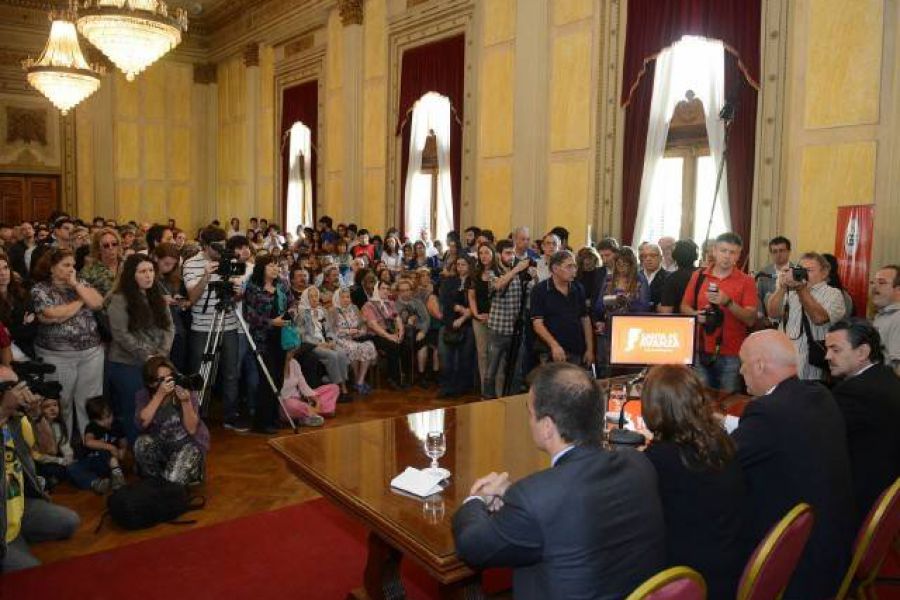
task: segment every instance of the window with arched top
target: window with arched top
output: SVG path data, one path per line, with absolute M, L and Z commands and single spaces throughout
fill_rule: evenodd
M 297 230 L 298 225 L 309 225 L 313 223 L 312 160 L 312 145 L 310 128 L 302 122 L 297 121 L 290 127 L 289 136 L 287 194 L 285 216 L 285 231 L 293 232 Z
M 656 61 L 646 147 L 634 239 L 638 241 L 654 241 L 664 236 L 703 240 L 709 228 L 709 238 L 730 230 L 727 175 L 724 171 L 717 189 L 717 173 L 725 147 L 725 122 L 718 116 L 724 105 L 724 45 L 719 41 L 690 36 L 686 36 L 659 54 Z
M 448 97 L 429 91 L 417 101 L 412 110 L 408 169 L 405 185 L 404 230 L 412 239 L 430 239 L 421 234 L 426 231 L 432 239 L 444 239 L 448 232 L 454 229 L 454 216 L 450 161 L 451 139 L 451 107 Z

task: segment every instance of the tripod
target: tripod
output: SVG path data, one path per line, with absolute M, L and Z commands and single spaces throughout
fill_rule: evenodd
M 226 316 L 231 313 L 236 319 L 239 326 L 238 335 L 244 335 L 259 365 L 272 392 L 280 405 L 294 433 L 298 433 L 298 427 L 290 415 L 281 397 L 278 389 L 267 367 L 261 354 L 248 330 L 246 322 L 240 312 L 235 310 L 234 298 L 227 282 L 214 282 L 209 284 L 216 292 L 219 299 L 216 304 L 212 323 L 206 340 L 199 373 L 203 379 L 203 385 L 200 396 L 199 404 L 202 411 L 206 401 L 210 398 L 213 385 L 217 377 L 219 360 L 221 353 Z
M 507 353 L 505 368 L 505 376 L 503 384 L 503 396 L 509 396 L 511 391 L 512 382 L 515 376 L 520 346 L 521 346 L 525 321 L 525 311 L 527 303 L 527 281 L 523 277 L 519 276 L 521 291 L 520 304 L 518 313 L 514 324 L 511 345 Z
M 728 145 L 731 128 L 736 112 L 735 106 L 729 102 L 726 102 L 720 112 L 719 117 L 724 123 L 725 135 L 724 135 L 722 155 L 718 167 L 712 205 L 710 209 L 710 214 L 704 240 L 709 239 L 713 219 L 714 219 L 716 205 L 729 150 L 729 145 Z

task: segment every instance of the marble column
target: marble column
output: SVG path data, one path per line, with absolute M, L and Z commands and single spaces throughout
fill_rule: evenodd
M 363 7 L 363 0 L 339 0 L 339 12 L 343 28 L 343 55 L 342 88 L 344 148 L 342 169 L 344 177 L 342 214 L 356 222 L 362 219 L 363 166 L 362 145 L 363 136 L 362 125 L 364 68 Z
M 245 218 L 258 214 L 260 205 L 258 194 L 259 155 L 256 142 L 259 123 L 260 101 L 260 93 L 259 44 L 254 42 L 247 45 L 244 50 L 243 58 L 246 69 L 245 85 L 246 93 L 246 113 L 245 142 L 247 150 L 246 173 L 246 192 L 243 210 L 239 211 L 238 215 L 243 214 Z M 271 223 L 275 221 L 276 215 L 270 214 L 259 214 L 260 217 L 269 219 Z

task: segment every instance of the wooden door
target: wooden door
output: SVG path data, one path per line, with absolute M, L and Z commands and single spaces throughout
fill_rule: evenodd
M 54 210 L 58 209 L 60 204 L 59 191 L 59 177 L 44 175 L 0 175 L 0 221 L 14 226 L 23 220 L 38 221 L 46 221 Z

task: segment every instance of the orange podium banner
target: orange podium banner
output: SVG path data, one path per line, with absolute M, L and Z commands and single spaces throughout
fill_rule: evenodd
M 854 316 L 865 317 L 867 309 L 869 277 L 869 268 L 872 248 L 874 216 L 874 205 L 838 206 L 835 245 L 834 254 L 838 262 L 838 274 L 845 289 L 850 295 L 853 301 Z
M 611 342 L 610 363 L 621 365 L 692 364 L 694 347 L 695 318 L 691 316 L 637 315 L 613 315 L 611 326 Z

